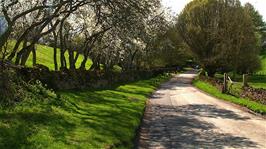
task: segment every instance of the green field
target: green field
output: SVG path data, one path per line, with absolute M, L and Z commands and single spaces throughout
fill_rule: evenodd
M 156 88 L 161 83 L 169 78 L 169 75 L 162 75 L 153 78 L 131 83 L 114 88 L 103 90 L 66 91 L 64 92 L 60 92 L 60 98 L 55 98 L 41 99 L 37 101 L 28 99 L 20 103 L 16 106 L 12 108 L 0 109 L 0 148 L 6 149 L 25 148 L 33 149 L 38 148 L 48 149 L 50 148 L 54 149 L 71 148 L 133 148 L 133 140 L 135 136 L 135 132 L 139 125 L 142 117 L 145 104 L 147 98 Z
M 251 76 L 249 80 L 251 82 L 249 83 L 252 87 L 257 88 L 261 88 L 266 89 L 266 52 L 263 52 L 260 57 L 261 57 L 261 70 L 256 73 L 261 74 L 263 75 L 259 76 L 261 75 L 255 76 Z
M 248 85 L 254 88 L 262 89 L 266 89 L 266 75 L 249 75 L 248 78 Z M 233 81 L 234 82 L 234 86 L 240 88 L 242 88 L 243 80 L 241 75 L 239 75 L 235 74 L 235 76 L 231 73 L 228 74 Z M 221 74 L 216 74 L 215 77 L 216 78 L 222 81 L 223 79 L 223 75 Z M 262 69 L 261 71 L 263 71 Z
M 42 45 L 37 45 L 36 55 L 37 57 L 37 64 L 41 64 L 47 66 L 50 70 L 54 70 L 53 50 L 53 48 L 48 46 Z M 83 55 L 80 55 L 77 61 L 76 65 L 77 69 L 80 65 L 83 59 Z M 31 54 L 26 64 L 27 66 L 31 67 L 32 65 L 32 54 Z M 89 69 L 91 67 L 92 63 L 91 59 L 90 61 L 89 59 L 86 64 L 86 69 Z M 59 50 L 58 48 L 57 55 L 57 59 L 59 67 L 60 67 L 60 55 Z M 11 41 L 9 46 L 11 50 L 13 48 L 15 44 L 15 41 Z M 65 55 L 67 62 L 68 67 L 69 67 L 68 54 L 66 51 Z
M 261 70 L 257 72 L 260 73 L 265 74 L 266 76 L 266 51 L 264 52 L 262 52 L 260 56 L 261 60 Z
M 261 69 L 255 74 L 259 74 L 257 75 L 249 75 L 248 80 L 248 84 L 252 87 L 257 88 L 261 88 L 266 89 L 266 52 L 264 52 L 260 55 L 261 61 Z M 241 86 L 242 82 L 242 76 L 238 75 L 236 75 L 234 79 L 232 80 L 236 82 L 236 84 L 241 84 L 237 86 Z M 218 74 L 219 79 L 222 79 L 223 76 L 219 75 Z M 229 74 L 231 78 L 234 75 L 230 74 Z

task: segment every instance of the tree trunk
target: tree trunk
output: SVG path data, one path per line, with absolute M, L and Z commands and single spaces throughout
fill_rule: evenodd
M 65 51 L 63 50 L 61 50 L 60 53 L 60 62 L 61 64 L 60 69 L 63 70 L 61 69 L 66 69 L 67 68 L 66 64 L 66 60 L 64 55 Z
M 76 68 L 75 67 L 75 63 L 74 52 L 71 48 L 71 50 L 68 50 L 69 54 L 69 58 L 70 70 L 75 70 Z
M 21 63 L 19 63 L 23 66 L 25 66 L 29 56 L 30 56 L 30 54 L 32 50 L 32 48 L 35 48 L 31 46 L 34 46 L 32 44 L 29 48 L 28 46 L 25 51 L 25 52 L 22 53 L 21 59 Z
M 0 36 L 0 51 L 2 48 L 8 40 L 9 37 L 12 31 L 13 27 L 12 28 L 13 24 L 8 24 L 8 27 L 7 30 L 4 32 L 5 33 Z
M 36 56 L 35 43 L 32 43 L 28 46 L 27 47 L 25 51 L 22 55 L 21 60 L 21 65 L 24 66 L 25 66 L 27 61 L 29 57 L 31 52 L 33 53 L 33 66 L 36 65 Z
M 84 58 L 81 64 L 79 69 L 82 70 L 86 70 L 86 65 L 88 58 L 87 56 L 84 56 Z
M 79 57 L 79 53 L 76 53 L 74 61 L 76 63 Z
M 60 41 L 60 61 L 61 67 L 60 65 L 60 70 L 67 69 L 66 60 L 65 55 L 64 55 L 66 51 L 65 49 L 64 36 L 63 38 L 62 27 L 64 26 L 60 26 L 60 31 L 59 29 L 60 33 L 60 39 L 59 37 Z
M 98 62 L 93 62 L 92 66 L 91 66 L 90 70 L 95 71 L 99 71 L 100 69 L 100 63 Z
M 34 29 L 34 26 L 32 26 L 28 28 L 27 29 L 18 39 L 11 53 L 8 58 L 9 61 L 10 59 L 10 61 L 15 57 L 16 53 L 17 52 L 22 41 L 25 40 L 27 41 L 27 39 L 26 39 L 28 35 L 30 32 L 31 31 Z
M 55 31 L 53 31 L 54 40 L 53 51 L 54 52 L 53 55 L 54 67 L 55 71 L 58 71 L 57 54 L 57 42 L 58 36 L 57 36 Z
M 32 61 L 34 67 L 35 65 L 36 67 L 37 62 L 36 49 L 35 45 L 33 45 L 32 50 L 33 62 Z
M 88 59 L 89 53 L 89 48 L 87 47 L 85 48 L 84 49 L 84 54 L 83 52 L 84 56 L 83 54 L 84 57 L 82 62 L 79 68 L 81 70 L 86 70 L 86 64 Z M 77 57 L 76 56 L 76 58 L 77 58 Z
M 54 46 L 54 50 L 53 48 L 54 52 L 53 57 L 54 63 L 54 67 L 55 71 L 58 71 L 58 67 L 57 58 L 57 46 Z
M 100 69 L 100 61 L 99 57 L 101 56 L 97 55 L 96 57 L 92 58 L 92 62 L 93 62 L 91 67 L 90 70 L 95 71 L 101 70 Z
M 15 63 L 17 65 L 19 65 L 23 54 L 26 50 L 27 46 L 27 42 L 26 39 L 23 43 L 23 48 L 17 53 Z
M 13 61 L 11 60 L 15 57 L 16 53 L 17 52 L 22 41 L 22 38 L 21 38 L 19 39 L 18 39 L 11 53 L 8 57 L 8 60 L 11 61 Z

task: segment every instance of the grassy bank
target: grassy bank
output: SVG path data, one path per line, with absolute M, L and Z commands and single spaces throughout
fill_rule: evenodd
M 99 90 L 69 91 L 61 92 L 59 93 L 60 97 L 54 98 L 40 99 L 40 101 L 36 101 L 26 100 L 12 108 L 0 108 L 0 148 L 10 149 L 19 148 L 59 148 L 130 148 L 134 146 L 132 141 L 135 135 L 135 131 L 140 123 L 147 97 L 155 90 L 158 85 L 169 78 L 166 74 L 153 78 L 123 85 L 111 89 Z
M 193 85 L 202 90 L 217 98 L 232 102 L 233 103 L 243 106 L 244 106 L 255 112 L 263 114 L 266 114 L 266 105 L 265 105 L 249 100 L 250 99 L 238 98 L 237 97 L 225 94 L 222 94 L 217 88 L 206 82 L 197 79 L 193 81 Z

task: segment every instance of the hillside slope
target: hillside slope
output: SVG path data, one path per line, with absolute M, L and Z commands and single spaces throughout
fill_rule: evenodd
M 53 52 L 53 48 L 48 46 L 38 44 L 37 47 L 36 55 L 37 57 L 37 64 L 40 64 L 46 66 L 51 70 L 54 70 Z M 77 61 L 76 65 L 77 69 L 80 65 L 83 59 L 83 55 L 80 55 Z M 32 65 L 32 54 L 31 54 L 26 64 L 27 66 L 31 67 Z M 89 59 L 86 64 L 86 69 L 89 69 L 91 67 L 92 63 L 91 59 L 90 61 Z M 57 59 L 59 67 L 60 67 L 60 57 L 59 48 L 57 54 Z M 11 50 L 14 45 L 15 45 L 15 41 L 11 41 L 10 48 Z M 65 54 L 65 55 L 67 62 L 68 68 L 69 66 L 68 57 L 68 53 Z

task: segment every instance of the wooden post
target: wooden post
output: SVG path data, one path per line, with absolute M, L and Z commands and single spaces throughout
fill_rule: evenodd
M 224 73 L 224 80 L 223 84 L 222 93 L 227 93 L 227 79 L 228 77 L 226 73 Z
M 245 74 L 243 74 L 243 87 L 247 87 L 248 85 L 248 76 Z

